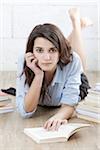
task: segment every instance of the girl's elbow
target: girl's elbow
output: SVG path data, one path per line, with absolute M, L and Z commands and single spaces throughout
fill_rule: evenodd
M 34 116 L 36 110 L 31 111 L 33 112 L 20 112 L 20 116 L 24 119 L 31 118 Z

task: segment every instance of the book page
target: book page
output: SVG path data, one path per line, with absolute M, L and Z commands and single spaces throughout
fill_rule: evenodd
M 34 135 L 32 136 L 40 140 L 48 139 L 52 138 L 63 137 L 64 136 L 63 133 L 58 132 L 60 131 L 48 131 L 42 127 L 38 127 L 40 128 L 28 128 L 23 131 L 27 130 L 25 131 L 32 135 Z

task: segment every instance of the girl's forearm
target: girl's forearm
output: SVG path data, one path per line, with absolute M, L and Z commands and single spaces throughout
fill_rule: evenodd
M 66 104 L 62 105 L 62 106 L 58 112 L 52 117 L 56 118 L 63 119 L 68 119 L 73 115 L 74 111 L 74 107 L 73 106 L 65 105 Z
M 26 112 L 30 112 L 34 110 L 34 108 L 35 110 L 38 104 L 41 90 L 43 80 L 43 76 L 35 76 L 33 81 L 31 85 L 27 94 L 26 95 L 24 100 L 25 104 L 25 110 Z

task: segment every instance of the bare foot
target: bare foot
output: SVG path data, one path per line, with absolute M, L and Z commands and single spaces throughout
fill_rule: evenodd
M 69 12 L 69 15 L 72 20 L 73 21 L 80 18 L 80 16 L 79 9 L 77 8 L 70 8 L 68 12 Z
M 89 18 L 85 17 L 80 19 L 81 27 L 84 28 L 90 26 L 94 25 L 93 24 L 93 23 Z
M 73 27 L 77 26 L 77 25 L 81 27 L 80 19 L 80 15 L 79 10 L 78 8 L 71 8 L 70 10 L 69 8 L 69 12 L 68 10 L 70 18 L 72 22 Z
M 77 8 L 72 8 L 70 9 L 69 10 L 69 15 L 71 19 L 73 27 L 75 28 L 76 26 L 79 27 L 79 25 L 82 29 L 83 28 L 93 25 L 93 23 L 89 18 L 85 17 L 80 18 L 80 16 L 79 9 Z

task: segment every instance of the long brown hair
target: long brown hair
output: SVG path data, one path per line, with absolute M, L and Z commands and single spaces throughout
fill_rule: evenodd
M 64 68 L 62 67 L 66 65 L 71 61 L 72 57 L 72 54 L 71 47 L 69 43 L 63 35 L 59 28 L 52 24 L 47 23 L 42 25 L 36 25 L 38 26 L 34 27 L 28 38 L 27 44 L 26 46 L 26 50 L 25 54 L 26 53 L 30 52 L 33 53 L 33 48 L 35 39 L 38 37 L 42 37 L 48 40 L 53 43 L 58 50 L 60 55 L 58 64 L 59 64 L 62 69 Z M 25 83 L 28 83 L 29 87 L 30 86 L 34 77 L 34 72 L 26 66 L 26 61 L 24 61 L 23 72 L 24 74 L 25 72 L 26 79 Z

